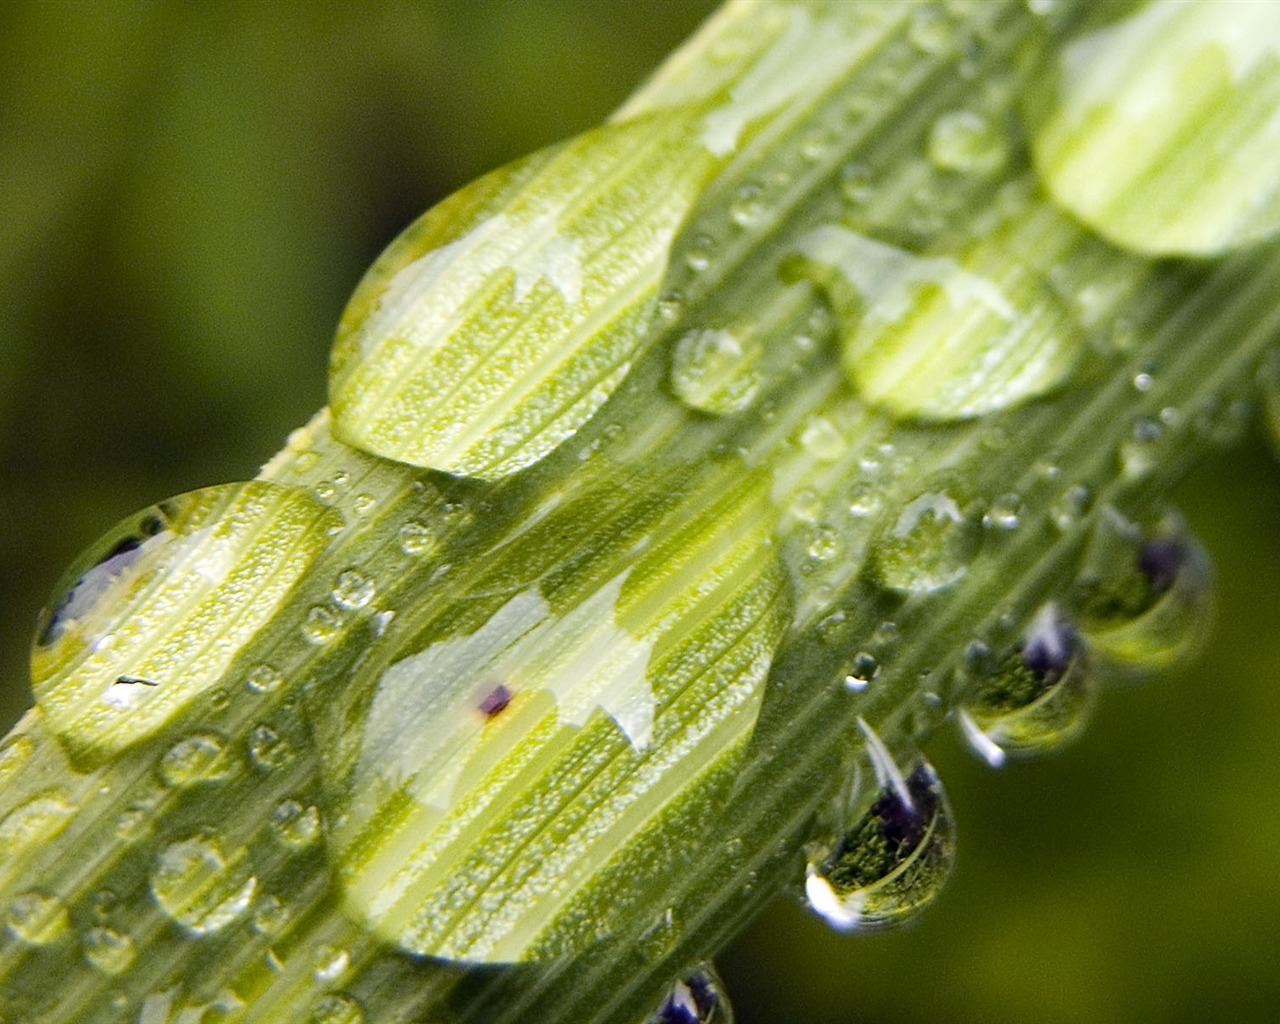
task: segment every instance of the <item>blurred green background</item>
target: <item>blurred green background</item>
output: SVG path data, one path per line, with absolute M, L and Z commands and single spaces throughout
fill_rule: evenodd
M 0 714 L 13 719 L 26 702 L 26 649 L 36 610 L 69 559 L 121 516 L 146 503 L 211 482 L 248 478 L 324 400 L 325 351 L 342 305 L 364 268 L 401 226 L 455 187 L 508 159 L 598 122 L 707 13 L 708 0 L 511 0 L 352 4 L 122 3 L 13 3 L 0 7 L 0 216 Z M 942 898 L 910 929 L 866 937 L 834 936 L 792 899 L 781 899 L 720 960 L 741 1024 L 1077 1022 L 1140 1024 L 1280 1020 L 1280 635 L 1272 628 L 1280 602 L 1280 471 L 1263 441 L 1258 440 L 1186 480 L 1177 499 L 1215 557 L 1222 583 L 1218 627 L 1202 656 L 1154 683 L 1108 691 L 1087 734 L 1061 756 L 992 773 L 944 735 L 929 750 L 950 791 L 961 831 L 958 867 Z

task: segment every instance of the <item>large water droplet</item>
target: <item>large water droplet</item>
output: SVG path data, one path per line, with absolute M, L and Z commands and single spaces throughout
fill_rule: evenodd
M 42 617 L 32 655 L 33 690 L 50 726 L 79 755 L 98 758 L 155 732 L 223 674 L 245 642 L 273 617 L 291 589 L 323 548 L 341 517 L 317 503 L 307 490 L 257 481 L 209 488 L 175 497 L 129 517 L 82 556 L 64 576 Z
M 921 495 L 904 505 L 897 516 L 872 544 L 868 560 L 868 569 L 881 586 L 911 594 L 923 594 L 942 590 L 956 583 L 965 575 L 981 544 L 981 517 L 967 514 L 956 499 L 944 491 L 932 491 Z
M 49 790 L 37 795 L 10 811 L 0 822 L 0 854 L 11 855 L 25 847 L 32 848 L 48 841 L 61 832 L 75 811 L 64 790 Z
M 372 579 L 355 569 L 348 569 L 338 575 L 333 593 L 333 599 L 340 607 L 353 610 L 365 607 L 371 602 L 376 594 L 376 584 Z
M 150 877 L 150 888 L 158 904 L 171 919 L 192 935 L 201 936 L 212 934 L 233 923 L 247 912 L 257 887 L 245 850 L 238 849 L 228 856 L 215 836 L 200 835 L 168 844 L 160 853 Z
M 1031 755 L 1052 749 L 1076 736 L 1086 719 L 1092 696 L 1083 648 L 1076 630 L 1054 604 L 1047 604 L 1036 614 L 1021 643 L 1002 658 L 983 659 L 981 666 L 972 657 L 970 667 L 975 680 L 955 716 L 968 746 L 995 768 L 1003 765 L 1009 756 Z
M 872 804 L 858 821 L 828 842 L 812 848 L 806 873 L 805 892 L 809 905 L 833 927 L 842 931 L 879 928 L 905 921 L 936 897 L 949 873 L 954 857 L 955 836 L 952 815 L 942 786 L 931 766 L 918 755 L 903 769 L 874 732 L 860 719 L 877 788 Z
M 5 912 L 4 922 L 9 933 L 22 942 L 32 945 L 45 945 L 58 941 L 66 935 L 70 926 L 70 919 L 65 905 L 61 899 L 48 893 L 32 890 L 17 895 L 10 902 Z
M 672 390 L 685 404 L 699 411 L 715 414 L 727 414 L 743 411 L 759 392 L 762 380 L 759 368 L 762 352 L 760 345 L 752 336 L 741 336 L 724 329 L 703 328 L 689 331 L 679 339 L 673 350 L 670 380 Z
M 709 962 L 702 965 L 675 983 L 659 1007 L 648 1019 L 646 1024 L 733 1024 L 733 1014 L 721 982 L 714 968 Z

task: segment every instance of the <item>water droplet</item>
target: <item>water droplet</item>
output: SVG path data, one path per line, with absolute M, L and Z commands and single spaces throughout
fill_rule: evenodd
M 1007 531 L 1013 531 L 1020 525 L 1023 508 L 1023 501 L 1020 495 L 1013 493 L 1007 493 L 997 498 L 985 515 L 984 521 L 988 526 Z
M 1049 511 L 1050 519 L 1059 530 L 1066 532 L 1075 527 L 1088 513 L 1093 501 L 1093 494 L 1086 486 L 1077 484 L 1066 489 L 1052 504 Z
M 27 735 L 11 735 L 0 743 L 0 786 L 2 786 L 17 774 L 35 750 L 35 742 Z
M 363 1024 L 364 1015 L 359 1003 L 347 996 L 338 994 L 330 994 L 321 997 L 315 1004 L 309 1019 L 309 1024 Z
M 1086 720 L 1092 694 L 1087 675 L 1083 648 L 1074 625 L 1066 619 L 1054 603 L 1046 604 L 1033 619 L 1021 643 L 987 671 L 975 673 L 977 678 L 956 717 L 969 747 L 995 768 L 1003 765 L 1008 756 L 1032 755 L 1055 748 L 1077 735 Z
M 353 512 L 356 517 L 362 518 L 368 515 L 376 506 L 376 498 L 372 495 L 364 493 L 358 495 L 353 499 L 351 507 Z
M 376 593 L 376 586 L 373 580 L 354 569 L 348 569 L 338 575 L 332 599 L 340 606 L 349 609 L 358 609 L 370 604 Z
M 981 544 L 980 519 L 965 514 L 956 499 L 944 492 L 927 492 L 906 504 L 892 524 L 875 541 L 869 554 L 868 566 L 877 581 L 886 588 L 914 594 L 924 594 L 944 589 L 958 582 L 966 573 Z
M 330 985 L 338 983 L 350 968 L 350 953 L 344 948 L 323 943 L 313 950 L 311 958 L 314 979 L 323 984 Z
M 319 645 L 327 644 L 337 637 L 341 629 L 342 622 L 337 612 L 327 605 L 314 605 L 307 610 L 302 628 L 303 634 L 310 642 Z
M 804 889 L 810 907 L 839 931 L 876 929 L 906 920 L 938 895 L 954 860 L 954 826 L 945 793 L 932 767 L 918 755 L 904 772 L 874 732 L 859 718 L 877 785 L 870 807 L 852 827 L 842 830 L 834 839 L 811 848 Z
M 764 210 L 763 196 L 765 191 L 759 184 L 752 182 L 747 182 L 738 187 L 735 193 L 729 209 L 730 216 L 734 223 L 741 227 L 749 227 L 758 221 Z
M 234 766 L 222 738 L 215 733 L 198 733 L 183 739 L 168 750 L 161 758 L 158 768 L 162 780 L 168 785 L 177 788 L 184 788 L 203 783 L 215 783 L 226 779 L 231 773 Z
M 675 395 L 687 405 L 699 411 L 714 414 L 731 414 L 744 410 L 758 394 L 762 381 L 758 366 L 761 355 L 760 345 L 751 339 L 743 339 L 726 330 L 705 328 L 691 330 L 680 338 L 673 349 L 670 382 Z
M 858 691 L 865 690 L 871 681 L 879 675 L 881 668 L 879 661 L 875 656 L 865 651 L 860 651 L 855 655 L 849 672 L 846 676 L 844 682 L 848 689 Z
M 883 499 L 878 489 L 870 484 L 862 483 L 854 485 L 849 492 L 848 510 L 851 516 L 857 519 L 865 519 L 878 513 L 883 507 Z
M 248 753 L 254 765 L 264 771 L 270 771 L 284 765 L 293 755 L 292 748 L 288 741 L 269 725 L 261 724 L 251 730 L 247 743 Z
M 275 834 L 284 845 L 296 848 L 304 848 L 312 844 L 319 838 L 321 821 L 319 809 L 313 805 L 306 806 L 295 800 L 290 799 L 282 802 L 272 811 L 272 827 Z
M 908 31 L 911 42 L 923 52 L 927 54 L 940 54 L 954 47 L 958 43 L 955 28 L 943 11 L 930 7 L 920 7 L 914 13 Z
M 859 206 L 866 204 L 874 195 L 875 185 L 872 173 L 868 167 L 860 163 L 852 162 L 842 166 L 839 175 L 839 184 L 840 192 L 844 199 L 851 204 Z
M 811 456 L 820 462 L 831 462 L 838 459 L 848 451 L 848 443 L 835 425 L 825 416 L 815 416 L 807 422 L 800 436 L 800 443 Z
M 1160 451 L 1159 442 L 1164 435 L 1163 427 L 1155 420 L 1143 417 L 1135 421 L 1130 439 L 1122 443 L 1119 452 L 1120 467 L 1123 474 L 1130 481 L 1140 480 L 1156 470 L 1160 461 Z
M 50 728 L 87 759 L 100 758 L 152 734 L 221 678 L 244 643 L 275 615 L 295 583 L 329 542 L 327 526 L 341 521 L 337 513 L 319 506 L 306 489 L 256 481 L 205 488 L 166 500 L 126 519 L 83 555 L 64 576 L 42 618 L 31 657 L 33 689 Z
M 657 301 L 656 311 L 659 318 L 669 324 L 675 322 L 682 315 L 684 307 L 684 295 L 677 291 L 663 294 Z
M 162 909 L 176 923 L 192 935 L 203 936 L 212 934 L 228 926 L 245 914 L 251 905 L 257 884 L 244 850 L 239 849 L 229 856 L 225 854 L 219 841 L 213 836 L 200 835 L 171 843 L 161 851 L 150 877 L 151 892 Z
M 290 911 L 286 904 L 273 894 L 265 894 L 255 903 L 252 924 L 254 931 L 269 938 L 280 934 L 288 924 Z
M 417 557 L 434 553 L 438 546 L 438 542 L 429 527 L 420 522 L 410 521 L 401 526 L 399 532 L 399 539 L 402 550 L 411 557 Z
M 114 826 L 114 833 L 117 838 L 125 842 L 134 842 L 146 836 L 153 829 L 154 823 L 151 815 L 144 809 L 135 807 L 126 810 L 117 817 Z
M 8 855 L 18 852 L 24 847 L 31 848 L 45 843 L 61 832 L 75 811 L 64 790 L 50 790 L 37 795 L 10 811 L 0 822 L 0 853 Z
M 820 562 L 830 561 L 839 555 L 841 548 L 841 540 L 839 534 L 834 530 L 828 527 L 820 527 L 814 531 L 810 539 L 807 549 L 810 558 Z
M 733 1015 L 721 982 L 712 964 L 705 963 L 675 983 L 659 1007 L 647 1020 L 646 1024 L 732 1024 Z
M 267 664 L 260 664 L 251 669 L 246 678 L 246 689 L 255 694 L 266 694 L 276 691 L 284 681 L 284 676 L 280 671 Z
M 689 269 L 695 273 L 704 272 L 710 265 L 715 246 L 714 240 L 706 235 L 699 235 L 690 240 L 688 247 L 684 254 L 684 260 Z
M 22 942 L 32 945 L 45 945 L 58 941 L 67 934 L 70 924 L 68 912 L 62 900 L 48 893 L 32 890 L 17 895 L 10 901 L 5 914 L 5 925 L 9 933 Z
M 83 938 L 83 946 L 85 959 L 103 974 L 118 975 L 126 971 L 133 963 L 136 957 L 136 949 L 132 940 L 126 935 L 107 927 L 94 927 L 87 930 Z
M 978 112 L 967 110 L 958 110 L 941 115 L 933 126 L 928 143 L 928 154 L 931 161 L 941 169 L 962 173 L 988 174 L 1000 169 L 1006 163 L 1008 156 L 1008 138 L 1002 127 Z

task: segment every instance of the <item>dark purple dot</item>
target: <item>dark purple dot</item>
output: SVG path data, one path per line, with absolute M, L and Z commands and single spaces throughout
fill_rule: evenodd
M 504 684 L 497 684 L 481 701 L 478 705 L 478 709 L 488 717 L 493 718 L 507 708 L 513 696 L 512 692 Z
M 1025 667 L 1039 677 L 1055 677 L 1064 673 L 1078 649 L 1078 638 L 1074 625 L 1062 618 L 1055 615 L 1043 617 L 1028 634 L 1022 648 L 1022 660 Z
M 1161 593 L 1168 590 L 1174 583 L 1186 562 L 1187 552 L 1184 544 L 1175 537 L 1166 536 L 1154 538 L 1143 543 L 1138 550 L 1138 567 L 1146 577 L 1154 591 Z

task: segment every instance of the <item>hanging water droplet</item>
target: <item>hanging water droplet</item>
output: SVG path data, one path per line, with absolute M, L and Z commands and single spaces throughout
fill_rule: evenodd
M 219 841 L 215 836 L 200 835 L 171 843 L 160 852 L 150 878 L 150 889 L 158 904 L 171 919 L 189 933 L 196 936 L 210 935 L 231 924 L 248 911 L 257 887 L 257 879 L 253 874 L 245 851 L 239 848 L 230 855 L 225 854 Z
M 945 793 L 932 767 L 918 755 L 904 772 L 874 732 L 859 718 L 877 785 L 873 802 L 857 822 L 830 841 L 813 847 L 806 871 L 805 892 L 809 906 L 837 930 L 874 929 L 902 922 L 920 910 L 939 893 L 954 860 L 954 825 Z
M 726 329 L 693 329 L 680 338 L 673 349 L 670 384 L 677 397 L 687 405 L 699 411 L 714 414 L 731 414 L 744 410 L 758 394 L 762 381 L 759 367 L 762 351 L 757 341 L 750 337 L 742 338 Z
M 923 494 L 904 505 L 896 518 L 871 546 L 867 568 L 882 587 L 911 594 L 931 593 L 952 586 L 965 575 L 981 544 L 980 518 L 965 513 L 956 499 L 946 492 L 938 491 Z
M 102 973 L 115 976 L 124 973 L 133 963 L 136 957 L 136 949 L 132 940 L 126 935 L 108 927 L 94 927 L 87 930 L 83 938 L 83 946 L 85 959 Z
M 273 811 L 271 820 L 274 833 L 283 844 L 290 847 L 300 849 L 311 845 L 319 838 L 321 821 L 319 809 L 313 805 L 305 806 L 294 799 L 282 801 Z
M 329 542 L 328 527 L 341 522 L 339 515 L 318 505 L 306 489 L 257 481 L 206 488 L 176 497 L 130 516 L 85 553 L 64 576 L 42 616 L 31 658 L 33 688 L 48 725 L 81 756 L 93 761 L 153 733 L 220 679 L 244 644 L 275 614 L 300 577 Z
M 338 575 L 333 593 L 333 599 L 339 606 L 349 609 L 358 609 L 368 605 L 376 593 L 376 585 L 374 581 L 357 570 L 348 569 Z
M 214 783 L 225 780 L 232 773 L 234 766 L 223 739 L 215 733 L 198 733 L 183 739 L 173 746 L 162 756 L 158 768 L 161 778 L 167 785 L 177 788 L 185 788 L 204 783 Z
M 417 557 L 433 553 L 438 548 L 438 543 L 430 528 L 421 522 L 411 521 L 402 525 L 399 530 L 399 539 L 402 550 L 409 556 Z
M 646 1024 L 733 1024 L 733 1014 L 719 977 L 710 963 L 705 963 L 675 983 L 659 1007 L 648 1019 Z
M 962 173 L 987 174 L 1000 169 L 1008 160 L 1008 138 L 1003 128 L 982 114 L 968 110 L 957 110 L 941 115 L 932 127 L 928 144 L 928 157 L 940 169 Z
M 270 771 L 280 767 L 293 757 L 293 751 L 290 743 L 269 725 L 261 724 L 251 730 L 246 744 L 250 758 L 254 765 L 264 771 Z
M 337 994 L 330 994 L 321 997 L 315 1004 L 309 1019 L 309 1024 L 363 1024 L 364 1015 L 359 1003 L 348 996 Z
M 5 926 L 9 933 L 22 942 L 32 945 L 47 945 L 58 941 L 66 935 L 70 926 L 69 914 L 62 900 L 48 893 L 32 890 L 17 895 L 10 901 L 5 913 Z
M 281 933 L 289 923 L 290 912 L 288 906 L 274 894 L 265 894 L 255 903 L 252 921 L 252 926 L 255 932 L 271 938 Z
M 1075 627 L 1052 602 L 1036 613 L 1021 643 L 995 664 L 970 662 L 970 673 L 976 678 L 956 715 L 963 736 L 972 749 L 995 768 L 1003 765 L 1009 756 L 1031 755 L 1053 749 L 1077 735 L 1086 720 L 1092 696 L 1083 648 Z

